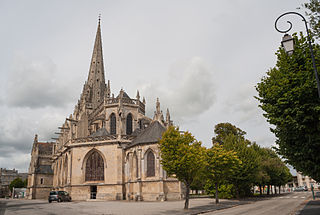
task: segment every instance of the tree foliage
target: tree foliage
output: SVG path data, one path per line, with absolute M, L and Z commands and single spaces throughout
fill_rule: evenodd
M 284 163 L 272 149 L 259 147 L 259 145 L 244 138 L 245 131 L 244 131 L 229 123 L 221 123 L 215 126 L 215 131 L 219 131 L 212 140 L 219 139 L 224 150 L 228 150 L 236 153 L 237 157 L 241 160 L 241 165 L 238 166 L 233 174 L 228 174 L 227 183 L 231 184 L 237 197 L 251 195 L 253 185 L 259 186 L 260 188 L 266 185 L 270 186 L 271 185 L 277 186 L 284 185 L 292 178 L 289 170 Z M 223 137 L 221 138 L 217 138 L 217 136 Z M 219 144 L 214 143 L 214 146 Z
M 231 182 L 234 186 L 237 199 L 242 196 L 247 196 L 251 194 L 251 189 L 255 182 L 256 176 L 258 172 L 259 162 L 258 153 L 251 146 L 251 142 L 244 138 L 230 134 L 225 138 L 223 145 L 224 145 L 225 149 L 235 151 L 238 157 L 242 163 L 239 167 L 236 174 L 229 178 L 230 184 Z
M 226 150 L 223 146 L 219 144 L 215 144 L 213 147 L 207 150 L 206 167 L 205 169 L 206 171 L 208 181 L 207 182 L 211 184 L 215 184 L 215 193 L 216 203 L 219 203 L 218 194 L 218 190 L 219 186 L 226 182 L 229 178 L 234 176 L 239 168 L 241 164 L 241 162 L 237 156 L 236 153 L 231 150 Z
M 265 186 L 265 185 L 269 186 L 271 185 L 278 186 L 282 186 L 289 182 L 290 181 L 292 181 L 292 176 L 289 169 L 281 159 L 276 153 L 275 151 L 269 148 L 262 148 L 255 144 L 254 146 L 256 151 L 258 152 L 260 159 L 259 171 L 257 177 L 256 185 L 260 187 L 260 194 L 262 194 L 261 188 Z M 279 191 L 280 193 L 280 188 Z
M 294 33 L 295 49 L 293 55 L 287 55 L 281 47 L 277 52 L 277 60 L 276 67 L 270 69 L 266 75 L 256 87 L 259 95 L 257 98 L 264 113 L 269 123 L 276 127 L 270 130 L 275 134 L 278 147 L 277 152 L 286 158 L 287 162 L 305 175 L 309 175 L 316 180 L 320 180 L 320 120 L 320 100 L 317 93 L 317 88 L 307 40 L 301 33 L 299 38 Z M 319 45 L 313 45 L 318 69 L 319 71 L 320 50 Z
M 163 133 L 162 138 L 159 142 L 159 146 L 161 151 L 161 163 L 165 171 L 170 175 L 175 175 L 175 177 L 184 183 L 186 187 L 185 202 L 185 209 L 188 209 L 189 203 L 189 198 L 190 186 L 193 182 L 197 176 L 203 170 L 205 157 L 205 148 L 201 146 L 201 142 L 196 141 L 196 139 L 188 132 L 181 133 L 177 127 L 170 126 L 167 131 Z
M 13 188 L 21 188 L 25 187 L 25 183 L 23 182 L 21 178 L 16 178 L 10 183 L 9 188 L 11 191 L 12 193 Z
M 223 140 L 230 134 L 232 134 L 236 136 L 243 137 L 246 133 L 246 132 L 235 126 L 230 123 L 220 123 L 216 125 L 214 129 L 215 136 L 212 139 L 213 144 L 216 143 L 223 143 Z
M 315 38 L 320 39 L 320 4 L 319 0 L 310 0 L 310 2 L 308 3 L 304 3 L 303 6 L 309 11 L 305 12 L 309 19 L 312 32 L 315 37 Z

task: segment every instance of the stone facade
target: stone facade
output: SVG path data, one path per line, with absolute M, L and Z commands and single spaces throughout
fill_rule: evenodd
M 0 168 L 0 198 L 2 198 L 9 195 L 10 191 L 9 190 L 9 186 L 12 181 L 17 178 L 21 178 L 23 182 L 26 178 L 27 180 L 28 174 L 26 173 L 18 173 L 18 170 L 12 169 L 12 170 L 4 168 Z
M 153 119 L 145 116 L 145 99 L 141 99 L 138 90 L 135 98 L 130 98 L 122 88 L 117 96 L 112 93 L 110 87 L 110 81 L 106 84 L 105 79 L 100 24 L 99 20 L 88 77 L 84 85 L 83 90 L 73 112 L 65 121 L 61 127 L 55 142 L 52 144 L 53 150 L 51 157 L 53 175 L 52 180 L 52 189 L 68 191 L 73 200 L 101 199 L 108 200 L 130 200 L 161 201 L 169 199 L 178 199 L 182 198 L 181 184 L 177 179 L 168 177 L 160 164 L 161 157 L 157 143 L 168 126 L 172 125 L 168 108 L 165 120 L 158 100 L 156 102 L 156 108 Z
M 314 188 L 318 189 L 320 187 L 320 183 L 317 182 L 311 178 L 307 176 L 302 175 L 300 172 L 297 172 L 297 185 L 299 186 L 303 186 L 308 188 L 308 190 L 311 190 L 311 184 Z
M 53 179 L 52 162 L 51 162 L 53 150 L 53 142 L 39 142 L 36 134 L 34 141 L 31 154 L 31 159 L 28 172 L 28 181 L 27 194 L 27 198 L 32 199 L 44 199 L 48 198 L 49 191 L 52 190 Z

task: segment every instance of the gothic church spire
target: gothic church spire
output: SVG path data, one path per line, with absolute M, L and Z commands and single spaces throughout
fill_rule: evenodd
M 87 95 L 87 101 L 91 103 L 94 110 L 103 100 L 106 89 L 106 86 L 104 72 L 104 66 L 102 48 L 101 30 L 100 23 L 100 15 L 99 17 L 98 25 L 94 46 L 91 61 L 90 68 L 88 76 L 86 93 Z

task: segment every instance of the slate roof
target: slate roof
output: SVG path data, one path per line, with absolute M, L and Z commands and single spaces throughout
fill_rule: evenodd
M 39 154 L 52 154 L 52 143 L 44 142 L 38 142 L 38 146 Z
M 99 129 L 94 133 L 89 136 L 91 137 L 98 137 L 110 135 L 105 128 L 101 128 Z
M 123 98 L 131 99 L 125 91 L 123 91 Z M 120 92 L 119 94 L 116 98 L 118 99 L 120 96 Z
M 137 130 L 136 128 L 132 134 L 132 136 L 137 136 L 143 131 L 139 128 L 137 128 Z
M 145 143 L 155 143 L 159 141 L 160 138 L 161 140 L 162 134 L 165 130 L 166 132 L 166 128 L 159 122 L 157 121 L 153 121 L 148 127 L 141 131 L 138 135 L 132 142 L 129 146 L 130 147 L 138 144 Z
M 36 173 L 49 174 L 53 174 L 53 169 L 52 171 L 51 165 L 39 165 L 38 168 L 37 166 L 35 171 Z

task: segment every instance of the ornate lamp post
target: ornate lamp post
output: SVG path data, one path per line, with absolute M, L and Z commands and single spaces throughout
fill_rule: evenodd
M 292 29 L 292 23 L 289 21 L 286 22 L 290 24 L 289 28 L 286 30 L 279 30 L 278 26 L 277 28 L 277 23 L 280 18 L 286 15 L 287 15 L 291 14 L 300 16 L 303 20 L 302 20 L 305 24 L 309 46 L 310 51 L 312 59 L 313 66 L 315 75 L 315 78 L 317 83 L 318 95 L 320 99 L 320 86 L 317 69 L 316 67 L 314 55 L 312 46 L 311 42 L 311 38 L 309 32 L 308 25 L 307 27 L 307 22 L 304 16 L 299 13 L 295 12 L 286 12 L 278 17 L 275 22 L 275 28 L 278 32 L 283 33 L 285 33 L 285 34 L 281 43 L 287 53 L 290 55 L 293 53 L 294 49 L 294 41 L 292 37 L 288 34 L 286 33 L 289 31 Z

